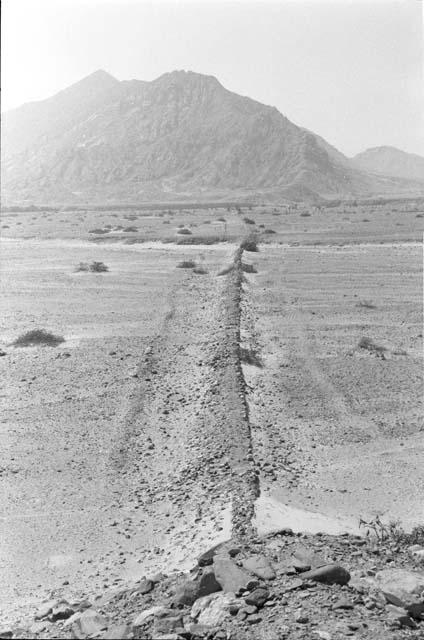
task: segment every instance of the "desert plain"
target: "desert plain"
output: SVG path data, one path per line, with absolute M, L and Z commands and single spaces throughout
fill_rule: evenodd
M 18 622 L 45 597 L 75 599 L 118 588 L 155 571 L 189 570 L 199 552 L 250 529 L 263 534 L 282 527 L 313 533 L 361 533 L 360 521 L 379 517 L 386 522 L 398 520 L 407 531 L 424 522 L 424 446 L 422 400 L 422 200 L 342 203 L 332 207 L 304 205 L 184 204 L 134 208 L 9 211 L 2 213 L 1 268 L 1 474 L 2 496 L 0 566 L 3 578 L 0 593 L 3 623 Z M 44 329 L 64 338 L 58 346 L 19 346 L 12 343 L 31 329 Z M 78 264 L 102 261 L 109 269 L 101 274 L 78 270 Z M 239 251 L 241 241 L 254 236 L 258 251 Z

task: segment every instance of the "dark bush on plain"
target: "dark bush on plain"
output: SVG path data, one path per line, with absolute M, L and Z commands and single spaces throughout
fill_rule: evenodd
M 193 233 L 188 229 L 186 228 L 182 228 L 178 230 L 177 233 L 181 235 L 190 235 Z
M 362 337 L 358 343 L 358 347 L 366 350 L 380 354 L 382 354 L 387 351 L 387 348 L 383 346 L 378 345 L 370 338 L 366 337 Z
M 27 332 L 18 337 L 12 344 L 15 346 L 22 347 L 42 345 L 54 347 L 64 342 L 65 341 L 63 337 L 54 334 L 43 329 L 35 329 Z
M 99 234 L 105 234 L 109 232 L 109 230 L 107 229 L 100 228 L 96 228 L 88 231 L 90 232 L 88 233 Z
M 371 302 L 366 300 L 364 300 L 359 302 L 358 302 L 356 306 L 358 307 L 371 309 L 375 309 L 378 307 Z
M 245 251 L 254 252 L 258 252 L 258 248 L 256 240 L 252 239 L 253 238 L 249 238 L 244 240 L 243 240 L 240 245 L 241 249 Z
M 103 262 L 97 261 L 93 261 L 90 265 L 89 269 L 90 269 L 91 272 L 101 273 L 99 272 L 106 272 L 110 269 Z
M 125 232 L 136 232 L 138 231 L 138 227 L 134 226 L 129 226 L 125 228 L 122 230 Z
M 208 273 L 207 269 L 201 266 L 200 266 L 193 268 L 193 273 L 200 275 L 204 275 Z
M 189 269 L 194 268 L 196 267 L 196 263 L 194 261 L 190 260 L 182 260 L 184 261 L 180 261 L 177 265 L 178 268 L 182 268 Z
M 247 217 L 244 217 L 243 220 L 246 224 L 252 225 L 256 224 L 255 220 L 252 219 Z

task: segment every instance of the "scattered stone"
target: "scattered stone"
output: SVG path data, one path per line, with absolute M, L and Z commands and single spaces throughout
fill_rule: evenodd
M 148 579 L 143 579 L 141 580 L 140 580 L 137 587 L 137 591 L 141 594 L 146 594 L 152 591 L 154 587 L 154 584 L 152 580 Z
M 304 583 L 303 584 L 303 580 L 299 579 L 294 579 L 285 587 L 285 591 L 290 591 L 298 589 L 302 587 Z
M 75 613 L 75 609 L 70 606 L 67 602 L 62 602 L 53 607 L 51 612 L 48 616 L 48 621 L 55 622 L 59 620 L 65 620 L 71 617 Z
M 239 604 L 233 593 L 216 593 L 200 598 L 195 602 L 191 610 L 191 617 L 196 620 L 200 624 L 208 627 L 220 624 L 225 618 L 231 616 L 230 607 Z
M 243 567 L 255 575 L 264 580 L 272 580 L 276 578 L 276 574 L 269 561 L 265 556 L 261 555 L 256 555 L 246 558 L 243 562 Z
M 262 617 L 259 615 L 249 615 L 247 618 L 247 620 L 248 624 L 252 625 L 257 624 L 262 621 Z
M 165 607 L 161 606 L 155 606 L 141 612 L 141 613 L 136 616 L 132 623 L 132 627 L 137 627 L 141 626 L 150 618 L 159 614 L 167 611 Z
M 407 627 L 415 629 L 417 626 L 415 622 L 411 618 L 408 614 L 403 608 L 397 607 L 394 605 L 389 604 L 386 608 L 390 622 L 397 622 L 400 626 Z
M 95 609 L 87 609 L 79 615 L 72 625 L 72 631 L 75 638 L 82 639 L 88 636 L 94 636 L 100 634 L 103 630 L 107 629 L 109 621 L 106 617 L 100 614 Z
M 261 608 L 269 598 L 269 593 L 267 589 L 262 588 L 258 588 L 245 597 L 245 602 L 249 605 L 253 605 L 259 608 Z
M 333 610 L 341 610 L 339 609 L 346 610 L 350 610 L 354 608 L 354 604 L 348 600 L 344 598 L 342 598 L 334 603 L 332 607 Z
M 214 571 L 212 567 L 206 567 L 203 572 L 199 580 L 197 596 L 199 598 L 216 592 L 221 590 L 221 585 L 217 582 Z
M 108 628 L 107 632 L 101 637 L 107 640 L 125 640 L 133 637 L 132 631 L 130 626 L 125 624 L 115 624 Z
M 214 571 L 216 579 L 221 586 L 223 591 L 226 592 L 238 593 L 241 589 L 245 588 L 251 577 L 243 570 L 236 565 L 231 559 L 220 555 L 215 557 L 214 562 Z
M 327 584 L 337 584 L 344 585 L 348 583 L 350 579 L 350 574 L 346 569 L 339 565 L 335 564 L 331 564 L 329 565 L 325 565 L 302 574 L 302 577 L 307 580 L 310 580 Z
M 304 612 L 300 611 L 296 614 L 295 619 L 295 621 L 300 624 L 305 624 L 309 622 L 309 618 Z
M 35 635 L 42 632 L 46 629 L 46 623 L 42 621 L 38 621 L 34 623 L 30 626 L 29 630 L 31 634 Z M 0 638 L 2 638 L 6 636 L 2 636 L 0 631 Z
M 35 620 L 41 620 L 47 617 L 52 611 L 54 607 L 55 607 L 60 603 L 56 600 L 52 600 L 42 604 L 35 615 Z

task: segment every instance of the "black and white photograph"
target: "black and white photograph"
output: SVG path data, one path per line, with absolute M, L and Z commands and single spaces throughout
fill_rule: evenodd
M 267 640 L 424 640 L 424 485 L 423 256 L 424 190 L 424 2 L 414 0 L 2 0 L 1 13 L 0 420 L 0 639 Z

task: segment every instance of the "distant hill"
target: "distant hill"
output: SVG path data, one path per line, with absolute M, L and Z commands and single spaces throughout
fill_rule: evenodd
M 382 146 L 368 149 L 356 155 L 352 160 L 357 167 L 361 169 L 379 174 L 413 180 L 419 180 L 424 181 L 424 157 L 415 154 L 407 153 L 391 146 Z
M 183 71 L 168 72 L 152 82 L 133 80 L 120 82 L 104 71 L 98 71 L 48 99 L 31 103 L 5 113 L 2 119 L 2 188 L 3 202 L 141 201 L 196 197 L 221 197 L 260 194 L 268 198 L 313 199 L 322 196 L 354 196 L 403 191 L 415 187 L 398 179 L 378 178 L 358 167 L 320 137 L 293 124 L 276 109 L 228 91 L 214 77 Z

